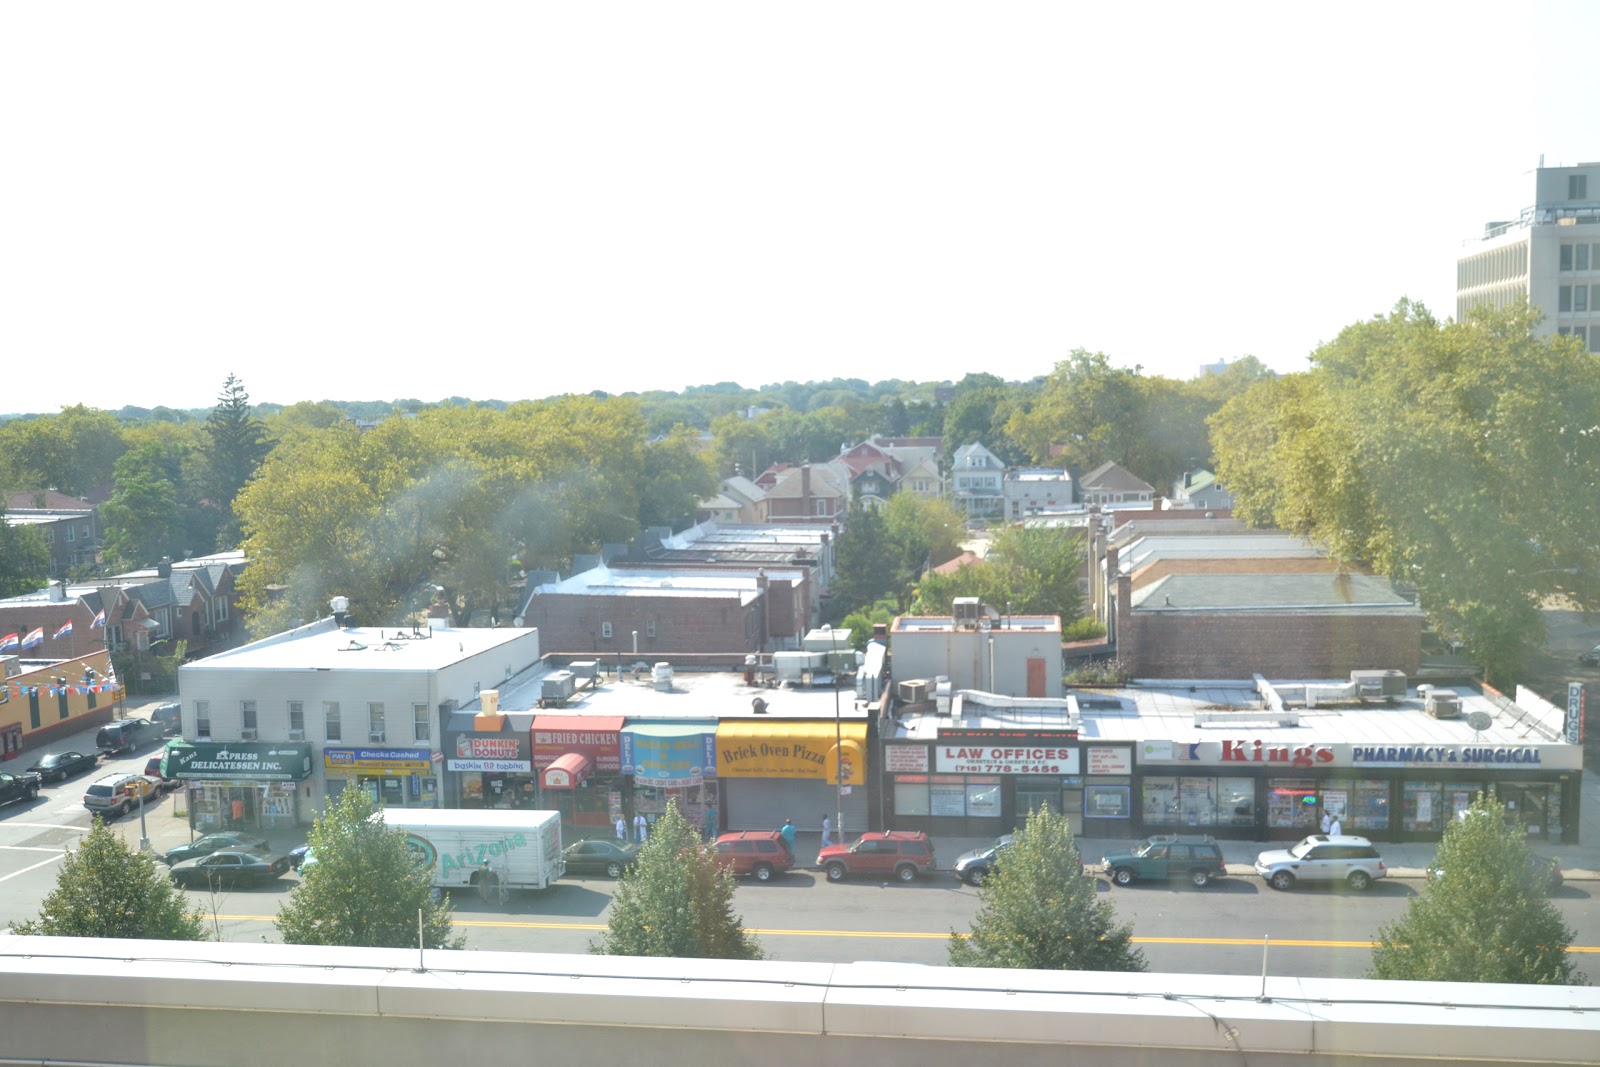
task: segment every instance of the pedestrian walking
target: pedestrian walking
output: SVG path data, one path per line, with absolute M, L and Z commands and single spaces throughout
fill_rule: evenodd
M 636 840 L 641 844 L 646 841 L 648 833 L 648 821 L 642 812 L 637 814 L 634 819 L 634 825 Z
M 831 817 L 825 814 L 822 820 L 821 829 L 821 846 L 825 848 L 832 844 L 832 834 L 833 826 Z
M 619 815 L 615 827 L 616 836 L 619 841 L 627 842 L 629 838 L 627 822 L 624 816 Z
M 714 839 L 717 835 L 718 819 L 717 807 L 713 806 L 708 808 L 705 815 L 704 830 L 704 837 L 707 841 Z
M 1332 832 L 1331 828 L 1333 824 L 1333 819 L 1330 813 L 1324 811 L 1320 825 L 1321 831 L 1323 835 L 1328 835 Z
M 786 819 L 779 833 L 783 838 L 792 857 L 796 853 L 796 836 L 797 832 L 795 827 L 791 820 Z
M 1335 815 L 1332 819 L 1329 831 L 1329 836 L 1338 836 L 1342 834 L 1342 825 L 1339 817 Z

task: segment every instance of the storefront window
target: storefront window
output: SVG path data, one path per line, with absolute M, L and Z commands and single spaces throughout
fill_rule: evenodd
M 899 775 L 894 779 L 894 810 L 897 815 L 910 816 L 925 816 L 930 814 L 930 803 L 928 777 L 924 775 Z
M 1269 779 L 1267 783 L 1268 828 L 1278 830 L 1292 830 L 1305 833 L 1315 832 L 1319 827 L 1319 807 L 1320 783 L 1310 779 Z
M 1349 817 L 1344 820 L 1345 827 L 1356 832 L 1374 831 L 1379 832 L 1388 831 L 1390 824 L 1390 782 L 1383 780 L 1356 780 L 1354 784 Z
M 1409 831 L 1437 831 L 1442 829 L 1444 812 L 1442 791 L 1439 782 L 1407 781 L 1403 783 L 1403 806 L 1402 829 Z
M 1131 791 L 1128 786 L 1118 785 L 1088 785 L 1084 791 L 1084 817 L 1094 819 L 1128 819 L 1131 814 Z
M 967 815 L 971 817 L 988 818 L 999 818 L 1001 814 L 1001 786 L 999 777 L 986 776 L 981 778 L 972 776 L 967 779 L 966 793 Z
M 1197 827 L 1254 825 L 1254 780 L 1246 778 L 1221 778 L 1186 776 L 1179 778 L 1145 778 L 1143 785 L 1143 811 L 1145 824 L 1151 826 Z
M 1476 796 L 1484 790 L 1481 783 L 1455 783 L 1445 783 L 1444 790 L 1450 818 L 1456 818 L 1469 809 Z
M 1061 813 L 1061 780 L 1056 778 L 1038 777 L 1019 777 L 1016 782 L 1016 808 L 1019 819 L 1025 818 L 1028 813 L 1042 808 Z
M 934 775 L 930 784 L 930 815 L 941 817 L 965 817 L 966 792 L 964 776 Z

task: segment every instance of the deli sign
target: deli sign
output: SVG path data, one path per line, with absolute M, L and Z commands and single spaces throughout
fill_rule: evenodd
M 982 745 L 970 742 L 966 744 L 943 744 L 936 747 L 936 768 L 938 772 L 977 774 L 1006 774 L 1077 775 L 1080 767 L 1079 748 L 1047 745 L 1005 744 Z
M 221 743 L 197 742 L 170 744 L 163 755 L 162 772 L 165 777 L 187 780 L 238 780 L 299 781 L 311 776 L 311 745 L 304 743 L 239 742 Z

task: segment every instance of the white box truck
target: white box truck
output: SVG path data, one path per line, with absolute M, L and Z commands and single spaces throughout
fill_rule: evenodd
M 392 829 L 403 831 L 422 864 L 432 867 L 434 885 L 447 889 L 490 888 L 497 882 L 499 889 L 545 889 L 564 874 L 560 812 L 544 810 L 483 810 L 386 808 L 376 814 Z

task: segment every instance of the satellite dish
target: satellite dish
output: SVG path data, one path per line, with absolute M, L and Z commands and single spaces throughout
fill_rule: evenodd
M 1467 724 L 1475 731 L 1480 732 L 1489 728 L 1492 724 L 1492 717 L 1489 713 L 1482 711 L 1473 711 L 1467 717 Z

